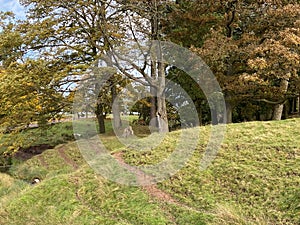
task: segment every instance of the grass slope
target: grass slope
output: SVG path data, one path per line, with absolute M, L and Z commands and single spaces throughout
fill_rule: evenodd
M 160 200 L 152 197 L 141 187 L 129 187 L 116 184 L 96 175 L 83 159 L 75 143 L 71 142 L 67 144 L 60 145 L 11 168 L 9 172 L 11 176 L 0 174 L 1 181 L 0 186 L 0 224 L 123 224 L 193 224 L 197 225 L 206 224 L 300 224 L 300 119 L 293 119 L 284 121 L 272 122 L 256 122 L 236 124 L 232 124 L 227 127 L 227 134 L 217 157 L 209 168 L 204 171 L 199 171 L 199 163 L 205 149 L 205 145 L 209 137 L 210 127 L 200 127 L 201 136 L 196 151 L 184 168 L 169 179 L 159 184 L 159 188 L 173 197 L 179 204 Z M 160 145 L 151 151 L 133 151 L 121 145 L 114 136 L 102 135 L 101 139 L 112 152 L 122 151 L 125 162 L 134 165 L 143 165 L 156 163 L 166 158 L 172 151 L 180 131 L 170 133 Z M 42 183 L 33 186 L 28 183 L 35 177 L 41 177 Z M 188 130 L 191 140 L 198 129 Z

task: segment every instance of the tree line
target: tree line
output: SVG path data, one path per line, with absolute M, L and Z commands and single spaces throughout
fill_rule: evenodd
M 2 127 L 25 127 L 34 121 L 43 124 L 53 117 L 70 110 L 78 82 L 91 78 L 86 75 L 91 66 L 98 67 L 100 61 L 104 62 L 105 66 L 114 69 L 109 79 L 105 80 L 105 86 L 100 87 L 96 85 L 89 87 L 97 97 L 98 101 L 87 109 L 96 113 L 101 133 L 105 132 L 104 118 L 106 113 L 112 111 L 114 116 L 114 127 L 121 127 L 120 106 L 113 103 L 124 88 L 131 84 L 132 92 L 145 88 L 152 95 L 137 103 L 135 107 L 148 122 L 154 121 L 154 127 L 159 125 L 152 119 L 158 116 L 165 123 L 157 129 L 161 132 L 166 132 L 172 127 L 171 122 L 179 120 L 175 107 L 163 97 L 169 92 L 166 80 L 170 80 L 181 87 L 190 97 L 194 103 L 200 124 L 215 123 L 212 109 L 208 102 L 207 97 L 199 88 L 199 84 L 183 71 L 170 64 L 151 58 L 151 51 L 143 47 L 144 43 L 154 41 L 169 41 L 188 49 L 204 60 L 219 82 L 226 105 L 226 121 L 230 123 L 255 120 L 279 120 L 299 112 L 300 75 L 300 2 L 296 0 L 262 0 L 258 1 L 246 0 L 213 1 L 205 0 L 180 1 L 164 0 L 21 0 L 21 4 L 27 8 L 25 20 L 16 20 L 12 13 L 1 13 L 0 48 L 1 69 L 0 74 L 0 123 Z M 138 49 L 139 53 L 135 61 L 130 59 L 137 52 L 133 49 Z M 174 93 L 178 100 L 182 93 Z M 105 76 L 103 71 L 96 76 Z

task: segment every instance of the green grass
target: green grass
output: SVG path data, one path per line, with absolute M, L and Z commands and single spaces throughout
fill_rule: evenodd
M 26 188 L 29 184 L 25 182 L 14 178 L 6 174 L 0 173 L 0 208 L 4 207 L 11 199 L 17 197 L 21 190 L 22 190 Z
M 3 135 L 1 142 L 6 144 L 7 145 L 25 148 L 29 147 L 33 145 L 47 144 L 51 146 L 54 146 L 58 144 L 63 143 L 69 140 L 73 140 L 72 123 L 70 122 L 63 122 L 65 123 L 60 123 L 43 127 L 31 129 L 24 130 L 20 132 L 16 133 L 12 133 L 11 135 L 13 135 L 13 139 L 10 139 L 10 135 L 9 134 L 5 135 Z
M 26 129 L 16 133 L 12 132 L 11 134 L 0 134 L 0 150 L 3 152 L 8 149 L 12 149 L 12 150 L 20 148 L 27 148 L 31 146 L 36 146 L 44 144 L 51 146 L 55 146 L 74 140 L 73 129 L 72 122 L 64 122 L 42 127 L 31 129 Z M 78 122 L 82 124 L 82 130 L 86 130 L 94 125 L 98 130 L 98 126 L 95 119 L 83 119 Z M 106 130 L 108 134 L 111 134 L 113 130 L 112 128 L 112 124 L 110 119 L 105 121 Z M 87 134 L 87 136 L 92 136 L 96 134 L 92 133 L 91 134 Z
M 148 203 L 149 199 L 147 195 L 137 188 L 124 187 L 108 182 L 102 178 L 95 176 L 92 170 L 85 166 L 74 172 L 58 175 L 45 179 L 41 184 L 25 189 L 20 197 L 13 199 L 6 208 L 5 212 L 1 211 L 0 218 L 1 224 L 84 224 L 166 224 L 167 220 L 156 203 Z
M 205 144 L 209 137 L 209 127 L 201 128 L 201 137 L 196 151 L 187 165 L 174 176 L 160 184 L 160 188 L 170 193 L 182 202 L 196 209 L 212 211 L 216 218 L 213 224 L 222 224 L 228 219 L 227 224 L 300 224 L 300 203 L 299 199 L 300 185 L 300 134 L 300 119 L 293 119 L 279 122 L 259 122 L 232 124 L 227 127 L 227 134 L 216 159 L 206 171 L 199 171 L 199 163 L 205 149 Z M 129 150 L 125 154 L 127 162 L 135 165 L 156 163 L 165 158 L 173 151 L 171 147 L 175 140 L 171 138 L 180 132 L 170 133 L 163 144 L 153 151 L 143 152 L 133 152 Z M 229 222 L 232 216 L 236 222 Z
M 58 145 L 70 142 L 75 140 L 73 132 L 72 122 L 63 122 L 43 127 L 31 129 L 27 129 L 17 133 L 5 134 L 0 135 L 0 171 L 4 172 L 12 165 L 20 163 L 15 157 L 10 157 L 17 151 L 21 149 L 26 149 L 32 146 L 38 146 L 45 145 L 49 146 L 54 147 Z M 81 129 L 86 130 L 90 126 L 97 124 L 94 119 L 84 119 L 80 121 L 83 124 Z M 112 130 L 111 120 L 106 120 L 105 123 L 107 132 L 111 134 Z M 86 133 L 87 137 L 95 135 L 95 133 Z
M 8 174 L 0 174 L 1 181 L 0 186 L 0 224 L 142 224 L 237 224 L 253 225 L 258 224 L 300 224 L 300 138 L 300 119 L 293 119 L 284 121 L 268 122 L 254 122 L 228 125 L 226 136 L 217 157 L 206 171 L 199 170 L 200 162 L 204 152 L 211 130 L 210 126 L 186 130 L 191 141 L 195 139 L 199 130 L 201 135 L 198 141 L 196 150 L 185 166 L 172 177 L 158 184 L 159 188 L 176 200 L 178 204 L 160 200 L 152 197 L 141 187 L 130 187 L 113 183 L 96 174 L 86 163 L 75 143 L 71 142 L 60 145 L 11 168 Z M 133 165 L 149 165 L 158 163 L 169 156 L 178 142 L 181 131 L 169 133 L 157 147 L 150 150 L 138 151 L 131 150 L 136 146 L 126 147 L 115 137 L 108 134 L 99 136 L 101 140 L 109 151 L 114 152 L 122 151 L 126 162 Z M 153 135 L 147 139 L 141 139 L 137 145 L 149 145 L 160 136 Z M 33 186 L 28 184 L 35 176 L 42 179 L 41 183 Z M 188 149 L 189 145 L 183 145 L 181 151 Z

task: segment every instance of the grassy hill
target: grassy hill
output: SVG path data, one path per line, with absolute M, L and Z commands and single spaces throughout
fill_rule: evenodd
M 270 122 L 254 122 L 228 125 L 226 137 L 216 159 L 206 171 L 199 171 L 199 162 L 203 154 L 210 132 L 210 126 L 200 128 L 201 137 L 195 152 L 184 168 L 169 179 L 151 187 L 131 187 L 111 182 L 98 175 L 88 166 L 74 142 L 59 145 L 12 167 L 8 174 L 0 173 L 0 224 L 24 225 L 31 224 L 123 224 L 239 224 L 300 224 L 300 119 L 293 119 L 284 121 Z M 161 145 L 151 151 L 134 151 L 121 145 L 115 137 L 110 135 L 102 135 L 101 139 L 113 153 L 122 152 L 123 161 L 132 165 L 146 165 L 159 162 L 168 156 L 172 152 L 172 148 L 181 131 L 177 131 L 169 134 Z M 34 177 L 38 177 L 42 179 L 41 183 L 34 185 L 29 184 Z M 200 131 L 195 128 L 188 131 L 192 134 Z

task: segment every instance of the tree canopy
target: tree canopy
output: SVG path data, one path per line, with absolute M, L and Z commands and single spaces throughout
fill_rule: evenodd
M 69 110 L 76 84 L 85 75 L 88 68 L 101 60 L 109 67 L 115 67 L 116 73 L 107 82 L 108 89 L 99 92 L 99 104 L 96 111 L 100 124 L 104 125 L 102 116 L 107 107 L 113 111 L 116 120 L 115 127 L 121 126 L 119 105 L 111 105 L 122 88 L 121 83 L 125 77 L 144 86 L 154 97 L 144 102 L 149 108 L 150 118 L 160 115 L 163 120 L 168 121 L 167 113 L 175 110 L 164 100 L 165 82 L 166 77 L 181 86 L 192 98 L 196 106 L 200 120 L 208 124 L 211 118 L 209 104 L 197 85 L 190 80 L 185 73 L 169 65 L 151 59 L 143 44 L 157 40 L 170 41 L 187 48 L 201 56 L 211 69 L 221 85 L 226 101 L 228 122 L 258 119 L 282 119 L 283 108 L 290 112 L 299 110 L 299 100 L 300 86 L 299 82 L 300 52 L 300 1 L 276 1 L 272 0 L 256 1 L 241 0 L 219 1 L 198 0 L 192 1 L 169 1 L 165 0 L 139 1 L 72 0 L 68 1 L 58 0 L 21 0 L 22 4 L 27 7 L 26 20 L 16 20 L 11 13 L 1 13 L 0 50 L 1 71 L 0 82 L 1 107 L 0 123 L 8 127 L 23 127 L 35 121 L 42 123 L 64 111 Z M 140 54 L 135 61 L 130 59 L 132 53 L 137 54 L 137 50 Z

